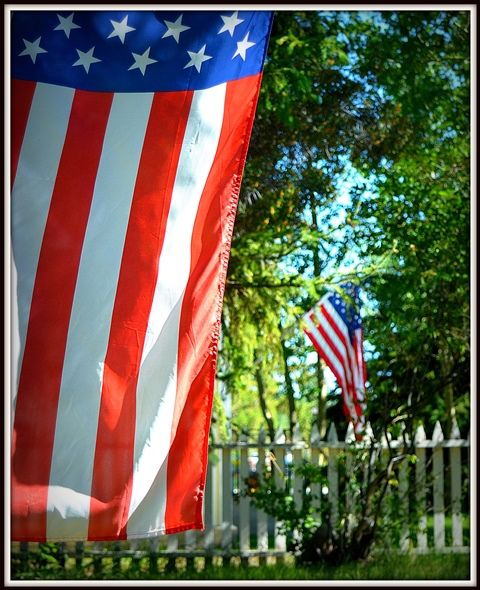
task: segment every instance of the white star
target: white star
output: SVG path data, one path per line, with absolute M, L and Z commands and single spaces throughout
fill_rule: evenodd
M 190 61 L 185 65 L 183 69 L 194 66 L 199 74 L 200 72 L 202 63 L 212 58 L 212 56 L 205 55 L 206 44 L 197 53 L 189 51 L 187 51 L 190 57 Z
M 149 57 L 150 48 L 149 46 L 142 55 L 131 52 L 135 61 L 129 69 L 130 70 L 136 69 L 140 69 L 143 76 L 145 73 L 147 66 L 158 61 L 154 59 Z
M 238 54 L 245 62 L 247 48 L 248 49 L 256 44 L 253 42 L 248 41 L 249 33 L 248 31 L 247 33 L 243 40 L 238 42 L 237 43 L 237 49 L 232 58 L 233 60 Z
M 69 38 L 72 29 L 82 28 L 73 22 L 74 12 L 67 17 L 63 17 L 57 13 L 57 17 L 59 18 L 59 24 L 53 29 L 56 30 L 64 31 L 67 38 Z
M 41 36 L 33 42 L 30 42 L 25 39 L 23 41 L 25 45 L 25 49 L 18 56 L 30 56 L 33 63 L 35 63 L 37 55 L 41 53 L 47 53 L 47 51 L 40 47 Z
M 221 16 L 222 20 L 224 21 L 224 25 L 222 27 L 219 31 L 218 34 L 228 31 L 231 37 L 233 37 L 234 30 L 236 26 L 237 26 L 242 22 L 244 22 L 244 19 L 238 19 L 238 11 L 235 11 L 230 17 L 226 16 Z
M 119 37 L 122 44 L 124 43 L 126 34 L 136 29 L 127 24 L 128 18 L 127 14 L 121 22 L 110 20 L 113 27 L 113 30 L 107 38 Z
M 175 22 L 165 20 L 164 22 L 167 26 L 167 30 L 162 37 L 163 38 L 173 36 L 176 42 L 179 43 L 179 37 L 181 33 L 191 28 L 182 24 L 181 21 L 183 17 L 182 13 Z
M 93 52 L 96 47 L 92 47 L 88 52 L 83 52 L 77 49 L 76 50 L 80 58 L 72 66 L 83 66 L 87 74 L 92 63 L 100 62 L 101 60 L 93 56 Z

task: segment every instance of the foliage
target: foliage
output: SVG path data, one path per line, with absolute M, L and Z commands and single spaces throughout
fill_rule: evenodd
M 242 197 L 237 217 L 226 288 L 223 320 L 224 336 L 223 359 L 225 370 L 218 375 L 226 384 L 240 416 L 244 406 L 251 407 L 251 397 L 261 389 L 255 376 L 259 365 L 270 413 L 277 429 L 283 416 L 290 415 L 289 430 L 293 430 L 293 420 L 309 415 L 310 419 L 301 425 L 308 431 L 311 426 L 311 412 L 298 409 L 304 399 L 308 405 L 317 404 L 322 382 L 318 367 L 313 370 L 304 362 L 305 371 L 299 370 L 293 383 L 295 416 L 286 407 L 292 404 L 292 389 L 288 388 L 286 366 L 298 359 L 305 361 L 309 350 L 298 326 L 298 317 L 315 302 L 328 283 L 340 278 L 329 270 L 346 255 L 346 249 L 336 235 L 338 208 L 336 204 L 336 179 L 344 169 L 345 140 L 355 136 L 351 118 L 344 106 L 355 99 L 362 86 L 339 69 L 347 61 L 345 40 L 339 39 L 337 19 L 326 20 L 320 13 L 290 13 L 278 12 L 275 17 L 267 64 L 244 177 Z M 285 360 L 282 354 L 282 339 L 294 358 Z M 245 419 L 244 423 L 259 427 L 261 423 Z
M 449 436 L 455 411 L 462 428 L 468 424 L 469 373 L 469 279 L 470 217 L 469 196 L 469 25 L 467 13 L 436 13 L 398 12 L 383 15 L 381 31 L 371 22 L 376 34 L 369 34 L 359 56 L 359 70 L 366 75 L 373 86 L 383 88 L 386 119 L 378 148 L 371 153 L 359 153 L 356 159 L 359 166 L 368 171 L 370 182 L 357 187 L 349 213 L 354 223 L 351 233 L 353 241 L 361 244 L 362 257 L 378 256 L 394 247 L 395 256 L 387 274 L 370 277 L 365 285 L 374 304 L 374 311 L 366 323 L 366 333 L 377 354 L 370 364 L 371 398 L 372 411 L 384 419 L 407 414 L 432 425 L 438 419 L 442 420 Z
M 288 537 L 288 549 L 293 552 L 298 563 L 310 564 L 321 562 L 333 565 L 366 558 L 370 554 L 374 544 L 400 547 L 400 539 L 406 523 L 410 523 L 411 533 L 415 533 L 421 514 L 412 510 L 404 514 L 401 494 L 398 490 L 398 471 L 403 462 L 413 461 L 415 457 L 409 451 L 399 454 L 387 447 L 385 456 L 377 440 L 365 440 L 363 446 L 350 447 L 341 452 L 330 449 L 327 453 L 335 453 L 334 460 L 337 466 L 341 496 L 335 498 L 333 489 L 328 490 L 328 502 L 322 495 L 322 490 L 330 486 L 327 461 L 319 465 L 307 461 L 293 469 L 296 478 L 304 481 L 303 492 L 295 497 L 290 473 L 282 482 L 271 467 L 267 466 L 256 486 L 247 485 L 245 493 L 250 496 L 256 507 L 275 517 L 280 523 L 281 531 Z M 372 468 L 378 462 L 383 463 L 380 469 Z
M 304 339 L 298 319 L 329 287 L 347 278 L 362 285 L 366 300 L 365 334 L 370 353 L 368 359 L 370 420 L 379 425 L 405 419 L 412 433 L 418 420 L 431 425 L 439 418 L 448 434 L 454 413 L 463 432 L 469 425 L 469 215 L 469 13 L 460 11 L 407 11 L 355 12 L 277 11 L 275 18 L 243 183 L 226 286 L 223 321 L 223 336 L 218 375 L 224 394 L 232 397 L 234 421 L 239 430 L 257 431 L 263 425 L 270 434 L 280 427 L 292 433 L 296 421 L 307 437 L 314 421 L 323 432 L 327 419 L 340 416 L 338 389 L 323 399 L 323 373 L 310 344 Z

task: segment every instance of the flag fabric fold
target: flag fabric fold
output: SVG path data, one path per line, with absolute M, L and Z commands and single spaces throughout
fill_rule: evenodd
M 12 398 L 12 456 L 11 461 L 12 539 L 22 541 L 127 539 L 203 528 L 202 511 L 221 308 L 237 201 L 260 85 L 273 14 L 263 11 L 86 11 L 70 12 L 14 10 L 11 23 L 11 64 Z
M 321 357 L 334 374 L 341 388 L 343 408 L 347 420 L 351 421 L 357 436 L 361 436 L 365 426 L 365 411 L 366 405 L 365 394 L 366 368 L 363 351 L 363 330 L 360 310 L 359 287 L 355 286 L 351 282 L 341 285 L 342 294 L 336 292 L 327 292 L 302 318 L 304 331 Z

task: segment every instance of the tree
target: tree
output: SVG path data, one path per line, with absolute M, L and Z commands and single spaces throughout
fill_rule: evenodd
M 373 277 L 366 286 L 376 303 L 376 310 L 367 323 L 368 338 L 377 352 L 370 368 L 373 398 L 382 414 L 417 416 L 427 424 L 441 418 L 450 434 L 455 408 L 463 426 L 468 418 L 469 364 L 469 26 L 467 13 L 398 12 L 386 14 L 378 26 L 371 22 L 377 33 L 368 37 L 363 48 L 358 68 L 384 95 L 385 124 L 375 150 L 357 154 L 357 164 L 370 172 L 370 188 L 358 187 L 351 209 L 352 237 L 361 245 L 363 257 L 377 256 L 394 247 L 394 255 L 388 275 Z
M 322 295 L 328 285 L 348 277 L 362 282 L 368 295 L 370 314 L 365 323 L 372 357 L 369 361 L 371 418 L 398 420 L 407 415 L 429 419 L 451 417 L 454 405 L 460 418 L 466 419 L 469 355 L 468 308 L 468 160 L 469 156 L 468 115 L 468 14 L 460 12 L 278 12 L 275 19 L 241 195 L 226 286 L 223 326 L 222 371 L 218 374 L 234 397 L 238 425 L 258 428 L 262 422 L 273 432 L 280 425 L 291 431 L 297 416 L 305 432 L 310 427 L 313 408 L 324 428 L 327 404 L 322 397 L 322 373 L 301 333 L 297 319 Z M 338 200 L 344 178 L 350 178 L 350 204 L 341 206 Z M 252 416 L 252 400 L 257 398 L 259 410 Z

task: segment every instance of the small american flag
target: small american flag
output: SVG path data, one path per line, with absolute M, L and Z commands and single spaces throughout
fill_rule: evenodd
M 260 85 L 273 13 L 261 11 L 37 11 L 17 9 L 11 13 L 11 105 L 12 353 L 13 427 L 11 475 L 12 481 L 12 538 L 19 541 L 125 539 L 202 528 L 209 431 L 222 301 L 237 201 Z
M 334 292 L 329 292 L 309 311 L 303 316 L 304 330 L 323 360 L 334 374 L 342 390 L 342 398 L 344 411 L 348 420 L 352 422 L 356 435 L 361 435 L 365 425 L 365 393 L 366 367 L 363 354 L 363 331 L 360 310 L 359 288 L 349 282 L 340 286 L 346 297 Z

